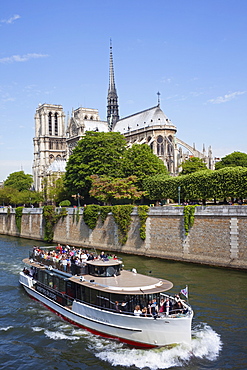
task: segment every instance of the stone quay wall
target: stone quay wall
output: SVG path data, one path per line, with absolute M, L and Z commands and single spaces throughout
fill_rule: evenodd
M 194 223 L 190 230 L 188 235 L 185 235 L 184 226 L 183 207 L 166 206 L 162 207 L 150 207 L 146 224 L 146 240 L 142 240 L 139 235 L 140 223 L 136 207 L 131 214 L 132 222 L 128 235 L 128 239 L 125 245 L 120 245 L 118 241 L 118 229 L 110 213 L 104 223 L 99 219 L 95 230 L 90 230 L 83 220 L 83 208 L 79 209 L 79 214 L 75 216 L 75 209 L 67 208 L 68 215 L 59 220 L 54 229 L 54 242 L 64 244 L 79 246 L 89 249 L 94 248 L 115 253 L 121 252 L 160 258 L 219 266 L 243 269 L 247 269 L 247 206 L 198 206 L 195 210 Z M 0 234 L 10 235 L 37 240 L 43 240 L 44 228 L 43 212 L 42 208 L 24 208 L 21 225 L 21 233 L 18 232 L 15 221 L 15 209 L 0 208 Z

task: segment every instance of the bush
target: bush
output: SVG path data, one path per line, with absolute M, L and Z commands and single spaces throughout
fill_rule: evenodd
M 63 207 L 67 207 L 71 206 L 71 202 L 68 200 L 64 200 L 60 202 L 59 205 L 59 206 Z

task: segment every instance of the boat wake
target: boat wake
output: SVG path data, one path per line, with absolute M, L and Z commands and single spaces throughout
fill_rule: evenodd
M 168 348 L 165 347 L 157 349 L 148 350 L 130 349 L 118 343 L 109 342 L 101 340 L 101 349 L 99 342 L 94 350 L 97 357 L 109 363 L 113 366 L 119 366 L 134 367 L 141 369 L 148 369 L 152 370 L 161 369 L 168 369 L 172 367 L 186 367 L 189 363 L 195 359 L 204 359 L 209 361 L 213 361 L 217 358 L 222 347 L 222 343 L 220 337 L 211 327 L 206 324 L 199 324 L 193 331 L 193 338 L 191 347 L 184 345 L 178 345 Z
M 149 370 L 168 369 L 174 367 L 180 367 L 185 368 L 202 361 L 215 361 L 219 355 L 222 346 L 222 342 L 219 335 L 208 325 L 204 323 L 195 326 L 192 332 L 192 345 L 189 347 L 185 345 L 177 345 L 173 346 L 147 350 L 131 348 L 119 342 L 110 340 L 91 334 L 87 331 L 75 327 L 69 324 L 54 320 L 54 316 L 52 314 L 45 317 L 49 321 L 49 329 L 43 325 L 32 327 L 33 332 L 42 332 L 48 338 L 56 341 L 65 340 L 78 343 L 84 338 L 87 350 L 101 360 L 106 362 L 112 366 L 123 366 L 127 368 L 133 368 Z

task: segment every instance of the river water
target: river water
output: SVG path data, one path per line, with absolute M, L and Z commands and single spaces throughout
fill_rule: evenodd
M 247 287 L 246 272 L 163 260 L 130 255 L 121 255 L 126 269 L 136 268 L 138 272 L 168 279 L 175 283 L 171 293 L 177 293 L 188 284 L 189 290 L 189 301 L 195 312 L 193 323 L 193 339 L 191 348 L 181 345 L 169 349 L 165 348 L 150 350 L 142 350 L 128 347 L 120 343 L 95 336 L 64 321 L 28 296 L 18 282 L 19 271 L 23 268 L 22 259 L 28 256 L 29 251 L 33 244 L 40 245 L 46 245 L 39 242 L 0 235 L 0 369 L 17 370 L 77 370 L 81 369 L 102 370 L 114 369 L 118 370 L 129 369 L 184 369 L 188 370 L 209 369 L 242 369 L 247 369 L 247 303 L 246 299 Z

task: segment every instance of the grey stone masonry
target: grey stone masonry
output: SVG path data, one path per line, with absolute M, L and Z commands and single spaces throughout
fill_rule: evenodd
M 247 269 L 247 206 L 195 206 L 194 222 L 187 235 L 185 235 L 184 224 L 184 206 L 170 206 L 149 207 L 146 223 L 146 239 L 142 240 L 140 236 L 140 221 L 136 206 L 131 215 L 131 223 L 126 244 L 120 245 L 118 238 L 118 227 L 111 212 L 103 223 L 100 217 L 96 226 L 92 231 L 83 221 L 83 206 L 79 209 L 67 208 L 67 216 L 60 219 L 54 228 L 54 243 L 68 244 L 85 248 L 96 248 L 116 253 L 121 252 L 180 261 L 234 268 Z M 16 227 L 15 209 L 0 208 L 0 234 L 9 235 L 38 240 L 43 240 L 44 231 L 43 208 L 23 208 L 21 232 Z
M 236 217 L 232 217 L 230 221 L 230 253 L 231 259 L 237 259 L 238 257 L 239 248 L 238 237 L 238 220 Z

